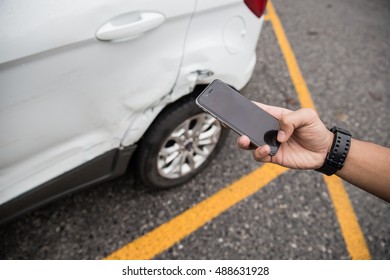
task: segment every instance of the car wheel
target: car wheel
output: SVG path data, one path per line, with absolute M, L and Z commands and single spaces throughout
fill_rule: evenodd
M 228 132 L 216 119 L 203 111 L 195 103 L 195 98 L 192 96 L 188 96 L 173 104 L 164 109 L 160 115 L 151 126 L 141 141 L 136 157 L 135 166 L 137 170 L 138 177 L 142 183 L 148 187 L 160 189 L 174 187 L 187 181 L 205 168 L 225 142 Z

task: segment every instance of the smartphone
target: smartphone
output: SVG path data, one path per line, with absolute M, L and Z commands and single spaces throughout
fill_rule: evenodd
M 270 146 L 270 151 L 269 155 L 274 156 L 277 152 L 280 144 L 277 140 L 277 133 L 279 129 L 279 121 L 274 117 L 259 107 L 247 98 L 226 84 L 219 80 L 214 80 L 211 84 L 210 83 L 197 98 L 195 103 L 205 111 L 213 116 L 239 134 L 248 136 L 252 144 L 258 147 L 266 144 Z

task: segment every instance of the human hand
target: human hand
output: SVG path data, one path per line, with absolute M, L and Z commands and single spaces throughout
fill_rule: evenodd
M 269 156 L 270 151 L 270 147 L 266 145 L 255 148 L 250 142 L 249 138 L 246 136 L 239 137 L 237 142 L 240 148 L 248 150 L 254 149 L 253 156 L 256 161 L 263 162 L 270 162 L 281 165 L 285 167 L 296 169 L 316 169 L 322 167 L 333 140 L 334 134 L 330 132 L 319 118 L 317 113 L 311 109 L 305 108 L 295 111 L 254 102 L 258 106 L 279 120 L 280 128 L 278 132 L 277 139 L 281 144 L 278 151 L 275 156 Z

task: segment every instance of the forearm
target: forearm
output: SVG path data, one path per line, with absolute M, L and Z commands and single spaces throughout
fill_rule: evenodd
M 390 148 L 386 148 L 372 143 L 352 139 L 351 147 L 347 157 L 343 168 L 335 173 L 341 178 L 364 190 L 377 196 L 389 202 L 390 202 Z

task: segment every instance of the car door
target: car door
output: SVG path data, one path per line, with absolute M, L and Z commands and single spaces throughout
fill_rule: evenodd
M 129 133 L 133 119 L 172 90 L 179 71 L 187 27 L 195 7 L 195 0 L 99 0 L 93 1 L 39 0 L 35 1 L 8 0 L 0 2 L 0 204 L 17 196 L 120 145 L 125 133 Z

